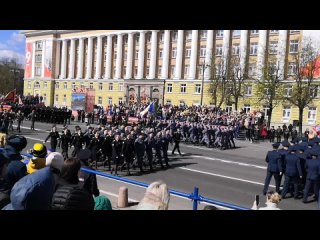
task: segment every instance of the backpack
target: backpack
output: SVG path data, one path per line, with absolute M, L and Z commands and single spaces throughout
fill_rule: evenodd
M 57 188 L 57 189 L 53 196 L 52 203 L 52 210 L 94 210 L 94 200 L 92 195 L 86 190 L 80 186 L 78 185 L 74 186 L 62 185 Z

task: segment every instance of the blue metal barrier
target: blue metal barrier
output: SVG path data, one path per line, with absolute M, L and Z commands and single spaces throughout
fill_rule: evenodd
M 198 203 L 203 202 L 215 205 L 222 207 L 231 209 L 236 210 L 252 210 L 249 208 L 243 207 L 236 205 L 211 199 L 203 197 L 199 194 L 199 188 L 195 186 L 193 193 L 190 194 L 171 189 L 169 189 L 170 194 L 184 198 L 189 199 L 193 201 L 193 210 L 197 210 L 198 208 Z M 102 172 L 84 168 L 81 168 L 81 171 L 101 176 L 105 178 L 113 179 L 119 181 L 146 188 L 150 185 L 146 183 L 117 176 L 116 176 Z M 30 154 L 24 153 L 20 154 L 24 157 L 29 158 L 34 157 Z M 3 149 L 0 149 L 0 153 L 1 151 Z

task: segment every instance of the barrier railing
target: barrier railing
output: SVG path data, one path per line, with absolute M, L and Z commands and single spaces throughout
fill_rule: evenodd
M 170 194 L 181 197 L 187 199 L 189 199 L 193 201 L 193 210 L 197 210 L 198 208 L 198 204 L 201 202 L 209 203 L 210 204 L 229 209 L 236 210 L 252 210 L 249 208 L 243 207 L 236 205 L 216 200 L 203 197 L 203 196 L 199 195 L 199 188 L 195 187 L 193 192 L 191 193 L 187 193 L 171 189 L 169 189 Z M 84 168 L 81 168 L 81 171 L 97 175 L 102 177 L 107 178 L 134 185 L 146 188 L 150 185 L 149 184 L 142 182 L 122 177 L 116 176 L 102 172 Z M 20 154 L 24 157 L 29 158 L 34 157 L 30 154 L 24 153 Z

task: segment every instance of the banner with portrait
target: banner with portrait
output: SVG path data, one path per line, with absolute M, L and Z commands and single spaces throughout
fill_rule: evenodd
M 86 106 L 86 94 L 84 93 L 72 93 L 72 97 L 71 108 L 73 110 L 85 110 Z

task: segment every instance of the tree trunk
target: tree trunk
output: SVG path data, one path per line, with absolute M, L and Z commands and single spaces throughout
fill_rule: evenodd
M 302 136 L 302 128 L 303 114 L 303 109 L 305 108 L 300 108 L 299 106 L 299 135 Z
M 239 99 L 235 98 L 235 111 L 238 111 L 238 100 Z
M 268 120 L 267 125 L 267 129 L 270 129 L 271 121 L 272 113 L 273 109 L 271 108 L 269 109 Z

